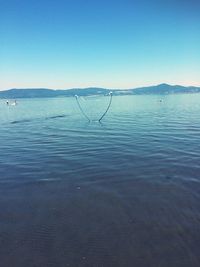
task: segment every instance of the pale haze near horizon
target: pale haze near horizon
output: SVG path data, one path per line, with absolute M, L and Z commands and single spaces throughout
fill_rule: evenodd
M 200 3 L 196 1 L 179 0 L 162 2 L 157 0 L 127 1 L 95 1 L 67 0 L 49 1 L 45 0 L 39 1 L 21 1 L 9 0 L 1 3 L 0 18 L 0 90 L 4 90 L 12 88 L 43 88 L 62 89 L 92 87 L 116 88 L 126 89 L 163 83 L 176 84 L 188 86 L 200 86 L 200 37 L 199 33 L 200 27 Z

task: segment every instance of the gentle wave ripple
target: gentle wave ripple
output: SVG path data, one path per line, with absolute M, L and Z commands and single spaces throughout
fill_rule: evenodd
M 0 137 L 0 208 L 1 212 L 0 243 L 1 266 L 28 267 L 40 266 L 105 267 L 115 266 L 162 267 L 200 267 L 199 249 L 200 243 L 200 162 L 200 95 L 176 95 L 172 96 L 162 96 L 162 103 L 159 96 L 145 96 L 113 97 L 113 103 L 109 112 L 101 124 L 95 121 L 88 123 L 79 111 L 74 98 L 20 100 L 18 106 L 8 108 L 2 101 L 0 105 Z M 99 114 L 95 114 L 97 107 L 90 100 L 90 112 L 98 119 L 102 101 L 97 101 Z

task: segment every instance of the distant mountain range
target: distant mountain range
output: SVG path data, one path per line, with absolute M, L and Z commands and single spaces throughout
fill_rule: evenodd
M 108 94 L 111 90 L 103 88 L 94 88 L 87 88 L 79 89 L 80 88 L 72 89 L 65 89 L 67 90 L 55 89 L 37 88 L 17 89 L 13 89 L 2 91 L 0 91 L 0 98 L 8 99 L 15 98 L 35 98 L 40 97 L 38 98 L 47 97 L 63 97 L 61 96 L 68 97 L 77 95 L 79 96 L 102 95 Z M 194 87 L 192 86 L 186 87 L 178 85 L 171 85 L 163 83 L 155 86 L 143 87 L 139 88 L 122 90 L 123 89 L 112 89 L 113 95 L 136 95 L 155 94 L 164 95 L 169 94 L 192 93 L 200 93 L 200 87 Z

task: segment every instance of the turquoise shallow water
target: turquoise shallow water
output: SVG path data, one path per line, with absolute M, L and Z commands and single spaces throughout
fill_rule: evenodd
M 37 99 L 20 99 L 17 106 L 6 106 L 5 101 L 0 99 L 0 225 L 0 255 L 2 266 L 22 267 L 27 266 L 50 266 L 97 267 L 106 266 L 177 267 L 200 266 L 199 248 L 200 244 L 200 127 L 200 94 L 185 95 L 151 96 L 127 96 L 113 97 L 112 106 L 101 124 L 95 121 L 88 123 L 79 111 L 75 98 Z M 84 109 L 92 119 L 97 120 L 104 111 L 109 100 L 108 96 L 79 99 Z

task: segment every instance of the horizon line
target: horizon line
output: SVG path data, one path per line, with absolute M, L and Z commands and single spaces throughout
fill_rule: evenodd
M 39 89 L 55 90 L 72 90 L 81 89 L 81 90 L 93 88 L 99 89 L 114 90 L 131 90 L 141 88 L 157 86 L 163 85 L 174 86 L 191 87 L 200 87 L 200 85 L 190 85 L 174 84 L 164 83 L 160 83 L 158 84 L 154 84 L 141 86 L 126 88 L 109 88 L 98 86 L 79 87 L 62 88 L 58 88 L 40 87 L 14 87 L 12 88 L 0 89 L 0 91 L 7 91 L 15 89 L 17 90 L 24 89 L 29 89 L 27 90 L 36 89 L 36 90 Z

